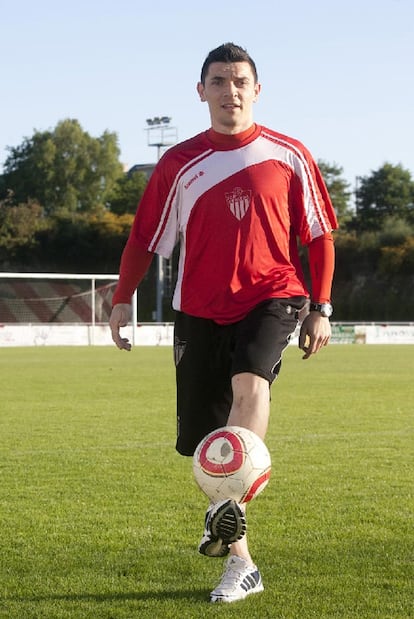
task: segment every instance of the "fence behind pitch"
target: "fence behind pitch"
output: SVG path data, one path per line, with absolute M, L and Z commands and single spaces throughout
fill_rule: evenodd
M 37 273 L 0 273 L 0 323 L 84 323 L 89 324 L 106 323 L 110 313 L 112 296 L 118 275 Z
M 112 344 L 108 328 L 108 321 L 111 309 L 112 296 L 119 276 L 114 274 L 69 274 L 47 273 L 0 273 L 0 346 L 67 345 Z M 337 344 L 414 344 L 414 322 L 378 324 L 370 323 L 337 323 L 333 321 L 332 326 L 332 335 L 331 342 Z M 160 323 L 139 324 L 137 316 L 137 295 L 133 297 L 133 312 L 131 324 L 125 331 L 125 335 L 136 345 L 172 345 L 173 335 L 172 324 Z M 297 332 L 291 343 L 297 344 Z

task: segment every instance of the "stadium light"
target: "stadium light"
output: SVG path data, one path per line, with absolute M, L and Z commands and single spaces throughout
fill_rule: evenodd
M 157 162 L 160 158 L 162 149 L 171 146 L 177 142 L 177 128 L 170 125 L 172 118 L 165 115 L 163 116 L 157 116 L 146 119 L 147 127 L 147 142 L 149 146 L 157 148 Z M 163 322 L 163 301 L 165 289 L 165 259 L 161 256 L 157 254 L 157 277 L 156 300 L 156 322 Z
M 160 125 L 167 125 L 171 122 L 172 118 L 167 116 L 156 116 L 158 117 L 148 118 L 146 119 L 146 123 L 151 127 L 157 126 Z

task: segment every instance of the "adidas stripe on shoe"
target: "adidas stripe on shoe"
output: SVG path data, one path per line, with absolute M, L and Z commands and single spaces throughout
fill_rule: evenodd
M 233 555 L 227 560 L 226 567 L 219 585 L 211 592 L 210 597 L 211 602 L 223 602 L 228 603 L 244 599 L 249 595 L 254 593 L 258 593 L 264 590 L 260 573 L 256 566 L 247 565 L 247 563 L 243 558 Z

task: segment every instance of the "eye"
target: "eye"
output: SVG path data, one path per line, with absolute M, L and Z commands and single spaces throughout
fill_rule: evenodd
M 249 84 L 248 79 L 244 78 L 242 79 L 236 80 L 235 83 L 236 87 L 241 88 L 245 87 Z

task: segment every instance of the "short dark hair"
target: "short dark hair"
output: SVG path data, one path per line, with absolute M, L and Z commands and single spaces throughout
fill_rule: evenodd
M 233 43 L 228 42 L 228 43 L 223 44 L 211 51 L 206 58 L 201 69 L 201 75 L 200 82 L 204 85 L 206 76 L 210 65 L 215 62 L 233 63 L 236 62 L 248 62 L 253 72 L 255 83 L 259 80 L 255 63 L 251 57 L 245 49 Z

